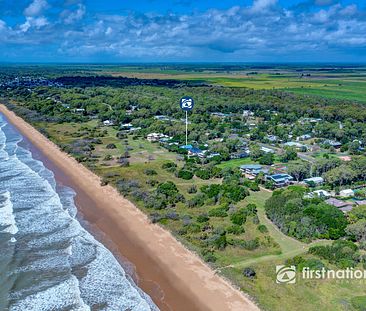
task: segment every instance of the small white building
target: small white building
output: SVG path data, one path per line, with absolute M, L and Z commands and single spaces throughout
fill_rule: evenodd
M 303 182 L 309 185 L 315 184 L 313 185 L 317 186 L 323 184 L 324 180 L 322 177 L 311 177 L 313 178 L 308 178 L 303 180 Z
M 323 189 L 320 190 L 316 190 L 312 192 L 315 196 L 322 198 L 327 198 L 331 197 L 331 193 L 325 190 L 321 190 Z
M 161 133 L 151 133 L 147 135 L 147 140 L 151 142 L 156 142 L 163 138 L 167 138 L 170 137 L 166 135 Z
M 275 153 L 275 151 L 273 149 L 265 147 L 262 146 L 260 149 L 262 152 L 267 153 Z
M 114 124 L 114 122 L 110 120 L 105 120 L 104 122 L 103 120 L 103 125 L 106 126 L 113 126 Z
M 343 189 L 345 190 L 341 190 L 339 194 L 342 197 L 353 197 L 355 194 L 353 190 L 351 189 Z

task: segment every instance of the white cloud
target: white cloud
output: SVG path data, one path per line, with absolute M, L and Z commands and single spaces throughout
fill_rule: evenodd
M 34 0 L 24 11 L 24 15 L 29 16 L 37 16 L 41 14 L 48 6 L 48 4 L 46 0 Z
M 254 0 L 251 9 L 254 12 L 259 12 L 267 9 L 271 7 L 272 7 L 277 4 L 277 0 Z
M 7 28 L 6 23 L 2 20 L 0 20 L 0 31 L 2 31 L 6 29 Z
M 79 3 L 78 8 L 76 11 L 69 11 L 67 10 L 62 13 L 62 15 L 64 18 L 64 23 L 67 24 L 71 24 L 82 19 L 84 16 L 86 12 L 86 9 L 84 5 L 80 4 Z
M 136 57 L 161 60 L 165 57 L 169 58 L 203 60 L 209 59 L 224 60 L 245 60 L 249 57 L 278 57 L 282 60 L 287 56 L 315 53 L 325 55 L 332 49 L 342 52 L 355 48 L 366 51 L 365 35 L 366 29 L 365 11 L 354 5 L 344 5 L 338 4 L 327 6 L 315 7 L 311 10 L 300 11 L 294 8 L 283 8 L 277 0 L 256 0 L 251 7 L 240 7 L 236 6 L 226 10 L 212 9 L 202 12 L 197 11 L 191 14 L 178 14 L 136 13 L 108 15 L 94 14 L 90 10 L 86 19 L 86 7 L 80 3 L 71 10 L 59 9 L 60 14 L 58 18 L 46 15 L 28 16 L 23 24 L 11 28 L 0 21 L 0 29 L 3 38 L 8 38 L 13 43 L 28 44 L 50 43 L 64 54 L 81 57 L 85 55 L 105 55 L 118 58 L 126 57 L 131 58 Z
M 19 27 L 22 32 L 27 32 L 30 28 L 35 27 L 33 28 L 39 29 L 49 24 L 46 18 L 44 17 L 36 17 L 38 18 L 31 17 L 27 17 L 25 23 L 21 24 L 20 27 Z

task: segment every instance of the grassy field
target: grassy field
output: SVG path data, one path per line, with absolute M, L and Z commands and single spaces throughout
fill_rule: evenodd
M 366 102 L 366 68 L 353 68 L 346 70 L 330 68 L 326 69 L 306 67 L 302 68 L 292 67 L 286 67 L 267 69 L 235 69 L 226 70 L 215 68 L 206 68 L 199 71 L 193 67 L 181 68 L 146 67 L 140 66 L 107 67 L 94 72 L 96 73 L 117 76 L 156 79 L 174 79 L 201 82 L 230 87 L 243 87 L 257 89 L 277 89 L 299 94 L 312 95 L 347 100 Z

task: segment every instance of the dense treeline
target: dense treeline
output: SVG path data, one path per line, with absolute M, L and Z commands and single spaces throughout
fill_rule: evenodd
M 271 198 L 266 202 L 265 207 L 267 216 L 276 224 L 283 233 L 301 240 L 310 240 L 320 238 L 333 239 L 337 239 L 345 235 L 345 229 L 348 223 L 347 219 L 341 211 L 335 207 L 329 205 L 318 199 L 309 200 L 303 199 L 305 189 L 301 187 L 290 187 L 287 189 L 276 190 Z

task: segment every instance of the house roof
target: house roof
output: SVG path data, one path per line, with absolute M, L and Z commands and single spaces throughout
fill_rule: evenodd
M 242 165 L 241 164 L 240 169 L 257 170 L 258 170 L 262 168 L 262 165 L 256 164 L 247 164 L 246 165 Z
M 192 147 L 193 148 L 187 148 L 189 152 L 194 153 L 200 153 L 203 151 L 201 149 Z
M 311 177 L 313 178 L 309 178 L 302 180 L 307 183 L 307 182 L 322 183 L 324 182 L 324 179 L 321 177 Z
M 293 178 L 293 177 L 287 174 L 273 174 L 275 175 L 271 175 L 267 177 L 273 180 L 273 181 L 278 182 L 290 180 L 294 179 Z
M 334 206 L 338 208 L 344 207 L 350 205 L 349 202 L 342 201 L 334 198 L 330 198 L 331 199 L 327 199 L 325 202 L 330 205 Z
M 183 145 L 178 148 L 185 149 L 191 149 L 194 147 L 191 145 Z
M 366 205 L 366 200 L 358 200 L 360 201 L 356 201 L 354 202 L 358 205 Z
M 352 205 L 349 205 L 345 206 L 339 209 L 341 210 L 341 211 L 345 213 L 346 212 L 348 212 L 352 210 L 353 208 L 353 206 Z

